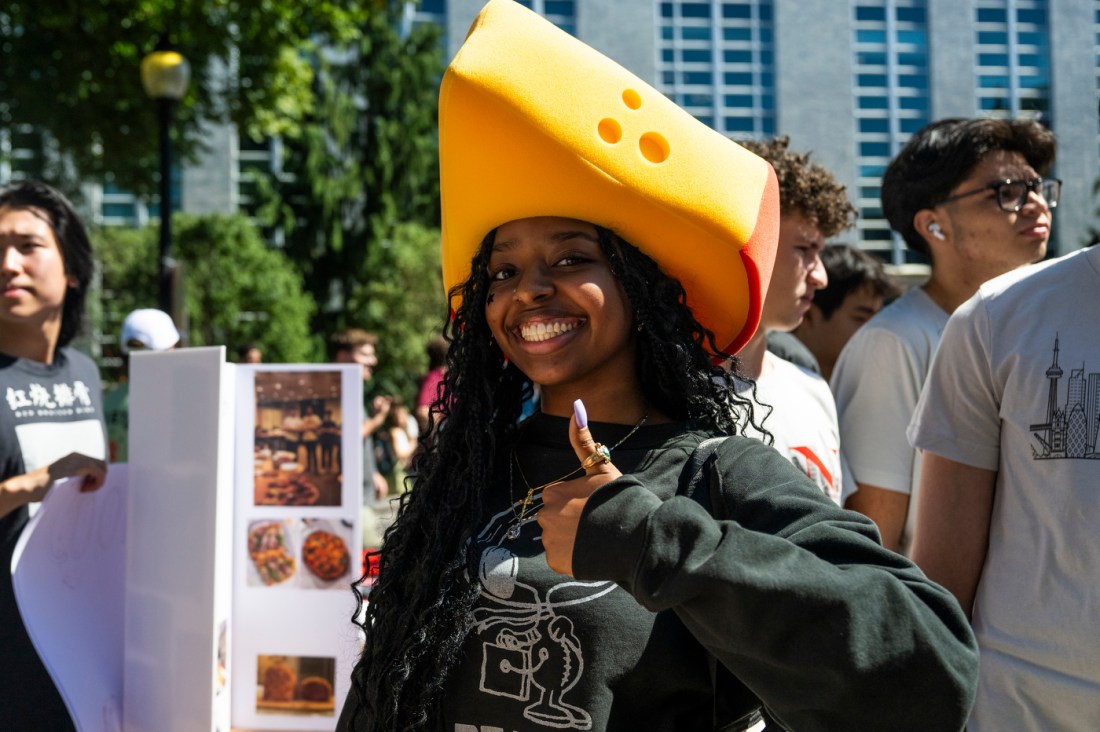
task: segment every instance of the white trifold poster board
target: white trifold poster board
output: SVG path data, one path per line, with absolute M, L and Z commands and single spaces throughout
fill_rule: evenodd
M 224 671 L 231 610 L 234 374 L 220 347 L 132 354 L 130 365 L 129 463 L 131 487 L 127 527 L 127 551 L 123 729 L 128 730 L 206 730 L 229 732 L 229 684 Z
M 362 372 L 358 365 L 227 365 L 224 347 L 133 354 L 130 367 L 129 465 L 112 465 L 105 487 L 83 495 L 72 482 L 56 484 L 22 538 L 22 575 L 12 579 L 27 588 L 19 602 L 28 630 L 81 732 L 333 730 L 359 648 L 358 635 L 350 620 L 356 604 L 349 585 L 360 575 Z

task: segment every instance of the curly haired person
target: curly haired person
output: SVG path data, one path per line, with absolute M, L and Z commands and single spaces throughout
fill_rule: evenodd
M 791 151 L 786 136 L 763 142 L 744 141 L 743 146 L 771 163 L 779 184 L 780 214 L 779 241 L 758 331 L 737 355 L 744 375 L 755 380 L 755 399 L 764 409 L 763 427 L 773 436 L 775 446 L 819 485 L 825 494 L 839 504 L 844 493 L 840 438 L 834 399 L 826 381 L 817 374 L 784 359 L 767 350 L 768 331 L 790 332 L 799 326 L 810 308 L 816 292 L 829 282 L 820 256 L 826 241 L 851 227 L 857 212 L 847 197 L 846 189 L 823 167 L 810 161 L 810 154 Z

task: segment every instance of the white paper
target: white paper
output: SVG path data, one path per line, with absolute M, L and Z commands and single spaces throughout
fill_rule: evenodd
M 25 528 L 14 552 L 12 566 L 15 596 L 30 637 L 69 710 L 78 731 L 113 732 L 121 731 L 128 469 L 126 464 L 110 465 L 106 483 L 96 492 L 80 493 L 80 477 L 55 483 Z

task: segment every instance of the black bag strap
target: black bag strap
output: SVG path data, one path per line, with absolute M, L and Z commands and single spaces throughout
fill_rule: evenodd
M 705 466 L 717 449 L 728 437 L 706 438 L 695 448 L 689 458 L 683 474 L 687 478 L 681 492 L 704 506 L 715 519 L 722 520 L 729 518 L 724 501 L 712 481 L 707 481 Z M 764 718 L 759 708 L 731 719 L 736 712 L 730 712 L 728 701 L 720 691 L 720 687 L 733 688 L 742 686 L 732 678 L 730 683 L 721 682 L 721 677 L 732 677 L 731 673 L 723 666 L 713 654 L 708 653 L 708 665 L 714 701 L 712 727 L 715 732 L 743 732 L 760 723 Z M 704 482 L 708 489 L 706 494 L 696 494 Z
M 693 498 L 704 505 L 715 518 L 721 520 L 727 518 L 724 505 L 719 496 L 714 495 L 713 486 L 709 496 L 709 503 L 702 501 L 695 495 L 699 486 L 705 479 L 704 465 L 717 449 L 728 438 L 723 436 L 709 438 L 700 442 L 689 457 L 685 472 L 688 478 L 682 492 L 689 498 Z

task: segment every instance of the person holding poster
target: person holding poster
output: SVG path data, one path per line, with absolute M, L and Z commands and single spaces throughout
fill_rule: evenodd
M 740 730 L 768 726 L 802 730 L 959 730 L 974 698 L 978 660 L 974 640 L 957 602 L 906 559 L 882 548 L 871 520 L 837 506 L 778 451 L 743 434 L 758 418 L 719 363 L 753 337 L 775 254 L 779 213 L 777 179 L 767 162 L 693 119 L 656 90 L 512 0 L 489 1 L 442 81 L 439 108 L 444 280 L 453 316 L 444 330 L 450 343 L 443 394 L 432 406 L 440 421 L 378 556 L 379 573 L 362 616 L 365 642 L 338 725 L 339 730 Z M 536 385 L 542 393 L 538 412 L 521 422 L 523 403 Z
M 0 580 L 0 730 L 73 730 L 73 721 L 28 635 L 15 600 L 10 569 L 13 551 L 30 515 L 31 505 L 42 500 L 54 482 L 66 477 L 84 476 L 82 490 L 98 490 L 106 477 L 106 441 L 99 374 L 91 359 L 68 347 L 82 322 L 85 295 L 94 269 L 91 246 L 81 221 L 64 195 L 39 182 L 25 182 L 0 190 L 0 393 L 5 399 L 0 405 L 0 557 L 5 565 Z

